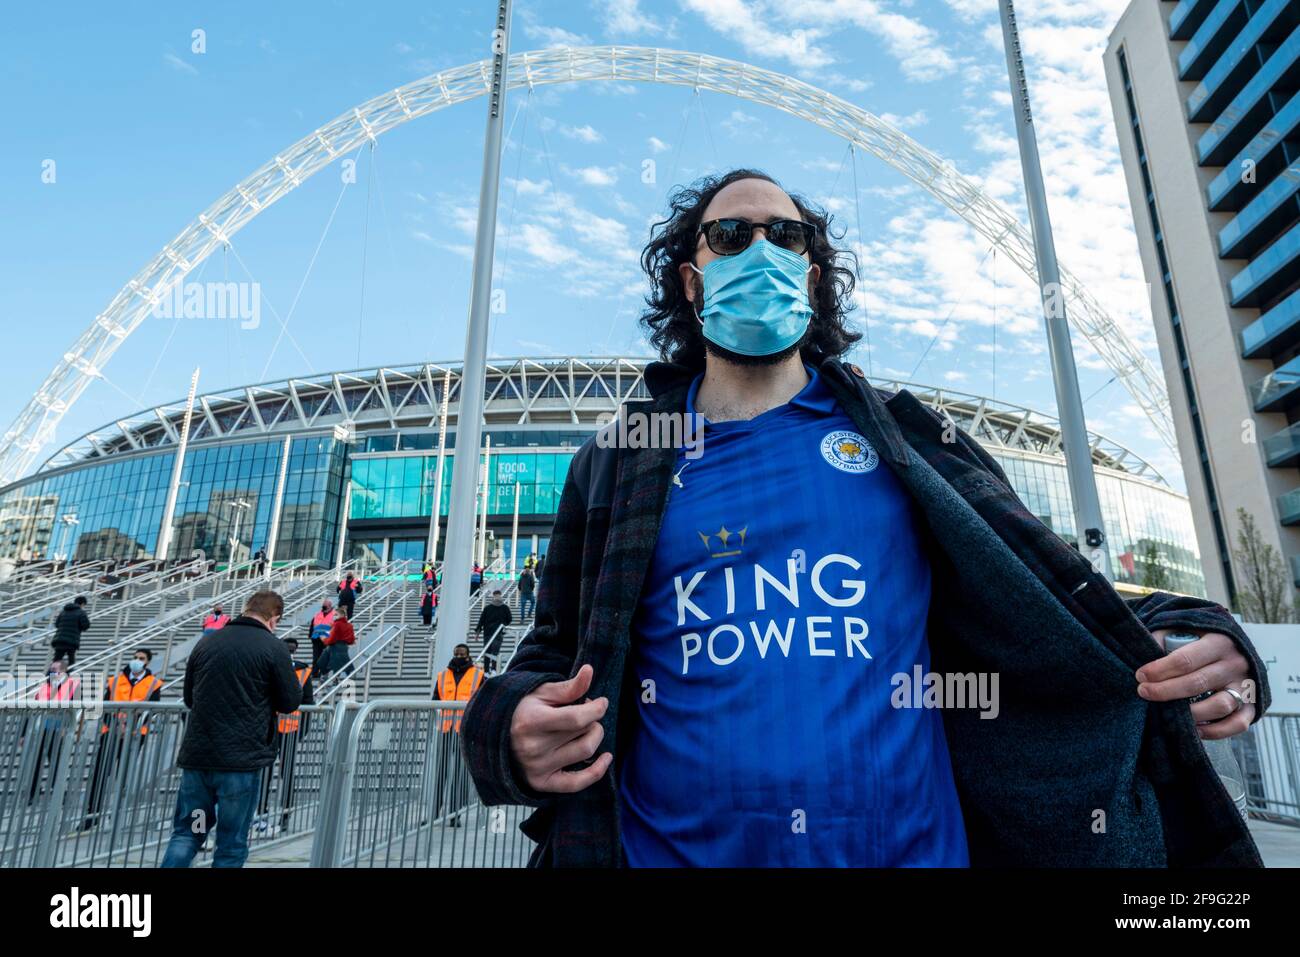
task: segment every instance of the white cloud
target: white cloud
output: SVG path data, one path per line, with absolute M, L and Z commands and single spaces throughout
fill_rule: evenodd
M 602 134 L 595 129 L 589 124 L 579 127 L 574 127 L 565 125 L 561 127 L 561 133 L 568 138 L 578 140 L 585 143 L 591 144 L 602 141 L 604 138 Z
M 558 265 L 571 261 L 576 255 L 571 246 L 560 241 L 556 235 L 547 227 L 533 223 L 524 223 L 519 229 L 519 239 L 525 251 L 531 256 L 549 265 Z
M 647 141 L 653 152 L 657 154 L 664 152 L 670 149 L 670 144 L 667 143 L 654 136 L 650 136 Z
M 617 175 L 614 167 L 607 167 L 589 166 L 584 168 L 572 169 L 565 166 L 565 172 L 574 177 L 584 184 L 590 186 L 600 187 L 613 186 L 617 181 Z
M 640 10 L 638 0 L 599 0 L 595 5 L 600 12 L 606 31 L 616 39 L 644 34 L 663 34 L 667 28 Z
M 889 124 L 901 130 L 905 130 L 925 125 L 930 121 L 925 109 L 918 109 L 912 113 L 901 116 L 897 114 L 886 112 L 880 114 L 880 119 Z
M 590 39 L 585 35 L 577 34 L 559 27 L 544 25 L 538 22 L 535 14 L 530 11 L 524 11 L 521 16 L 524 32 L 529 38 L 541 41 L 544 48 L 558 47 L 585 46 L 590 44 Z
M 761 14 L 798 28 L 817 24 L 824 30 L 828 24 L 840 30 L 852 26 L 876 37 L 895 60 L 906 78 L 922 82 L 936 80 L 954 73 L 958 67 L 959 61 L 942 42 L 937 31 L 916 18 L 896 12 L 887 4 L 878 0 L 765 0 Z
M 741 139 L 753 139 L 761 136 L 766 129 L 765 124 L 755 116 L 738 109 L 732 111 L 727 119 L 723 120 L 720 125 L 734 137 Z
M 699 15 L 710 27 L 738 43 L 751 55 L 785 60 L 803 69 L 814 69 L 830 65 L 835 60 L 828 51 L 817 45 L 816 41 L 824 35 L 824 30 L 813 28 L 788 30 L 775 25 L 774 8 L 761 0 L 750 3 L 739 0 L 680 0 L 684 8 Z

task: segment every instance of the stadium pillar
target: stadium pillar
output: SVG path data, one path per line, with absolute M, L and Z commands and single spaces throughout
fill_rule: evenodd
M 486 572 L 487 519 L 490 505 L 491 489 L 490 475 L 491 449 L 491 438 L 489 434 L 485 441 L 482 482 L 482 511 L 479 532 L 479 540 L 477 558 L 477 562 Z
M 511 0 L 498 0 L 492 36 L 492 62 L 488 95 L 488 120 L 484 143 L 469 315 L 467 325 L 455 446 L 460 453 L 453 457 L 447 536 L 435 660 L 439 665 L 451 659 L 454 645 L 465 640 L 469 621 L 469 580 L 473 554 L 475 490 L 485 393 L 489 313 L 506 95 L 506 69 L 509 46 Z
M 511 581 L 515 576 L 517 553 L 517 547 L 519 512 L 521 488 L 521 483 L 516 479 L 511 542 L 511 555 L 509 568 Z
M 1026 78 L 1012 0 L 998 0 L 1026 198 L 1029 212 L 1059 416 L 1061 437 L 1081 553 L 1108 579 L 1112 577 L 1091 453 L 1065 309 L 1064 296 L 1049 215 Z
M 345 481 L 345 487 L 339 520 L 339 539 L 336 554 L 335 571 L 337 575 L 341 570 L 344 558 L 347 534 L 347 522 L 350 509 L 351 491 L 352 486 L 350 476 L 346 476 Z
M 440 418 L 439 441 L 427 547 L 427 560 L 432 564 L 436 564 L 440 527 L 440 506 L 442 494 L 446 444 L 446 434 L 451 376 L 451 371 L 449 367 L 444 374 Z
M 167 560 L 172 538 L 172 527 L 179 486 L 189 437 L 193 408 L 200 370 L 197 366 L 192 375 L 191 384 L 187 395 L 186 408 L 179 439 L 158 537 L 158 542 L 155 552 L 155 560 Z
M 266 550 L 265 574 L 269 577 L 278 542 L 278 532 L 282 511 L 292 437 L 286 434 L 281 453 L 280 470 L 277 483 L 268 533 L 268 539 Z

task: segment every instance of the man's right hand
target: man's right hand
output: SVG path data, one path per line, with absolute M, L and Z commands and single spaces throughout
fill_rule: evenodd
M 603 697 L 588 701 L 582 700 L 592 683 L 593 668 L 585 664 L 574 677 L 566 681 L 544 683 L 520 700 L 513 715 L 510 730 L 512 755 L 530 787 L 539 792 L 568 794 L 585 789 L 602 778 L 614 760 L 611 752 L 604 753 L 589 766 L 578 771 L 565 771 L 567 766 L 587 760 L 597 751 L 605 732 L 600 722 L 608 707 L 608 699 Z

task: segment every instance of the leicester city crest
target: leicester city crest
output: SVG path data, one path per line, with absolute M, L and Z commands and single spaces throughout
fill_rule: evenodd
M 872 471 L 877 467 L 879 460 L 877 452 L 864 437 L 854 431 L 835 431 L 826 435 L 821 441 L 820 450 L 825 461 L 839 470 L 850 473 L 864 473 Z

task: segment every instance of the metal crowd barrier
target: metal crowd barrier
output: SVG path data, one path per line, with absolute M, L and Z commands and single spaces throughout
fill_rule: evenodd
M 482 806 L 464 763 L 458 729 L 464 702 L 382 699 L 303 707 L 296 716 L 281 716 L 276 759 L 263 775 L 250 841 L 250 854 L 282 844 L 310 842 L 311 867 L 524 867 L 535 845 L 518 829 L 529 808 Z M 34 702 L 0 707 L 0 867 L 150 867 L 159 864 L 170 839 L 181 772 L 175 764 L 189 711 L 179 702 L 101 702 L 87 683 L 87 698 L 51 706 Z M 1246 777 L 1251 816 L 1300 826 L 1300 716 L 1269 715 L 1235 741 Z M 210 862 L 210 845 L 196 859 L 197 865 Z
M 1267 714 L 1245 734 L 1234 737 L 1232 741 L 1246 780 L 1248 811 L 1253 817 L 1300 827 L 1300 716 Z
M 465 704 L 421 701 L 343 702 L 330 706 L 304 706 L 297 716 L 281 716 L 275 761 L 263 775 L 249 842 L 250 856 L 274 846 L 309 840 L 312 866 L 521 867 L 533 847 L 517 828 L 528 808 L 482 808 L 462 759 L 456 727 Z M 75 699 L 69 704 L 42 707 L 34 703 L 0 708 L 0 867 L 151 867 L 159 865 L 171 836 L 181 772 L 176 763 L 188 713 L 182 702 L 109 702 Z M 195 865 L 210 863 L 212 839 L 195 860 Z
M 482 806 L 463 760 L 457 728 L 465 703 L 412 700 L 380 700 L 362 704 L 340 703 L 335 737 L 327 765 L 329 788 L 325 794 L 310 861 L 312 867 L 525 867 L 534 845 L 518 828 L 530 808 Z
M 53 708 L 30 705 L 0 707 L 0 867 L 150 867 L 159 864 L 170 837 L 181 773 L 176 761 L 188 711 L 181 702 L 103 702 L 91 700 Z M 258 810 L 250 835 L 250 853 L 268 844 L 309 834 L 315 826 L 323 783 L 323 767 L 336 709 L 305 705 L 296 731 L 279 735 L 277 759 L 262 779 Z M 211 840 L 195 862 L 202 865 L 210 858 Z

